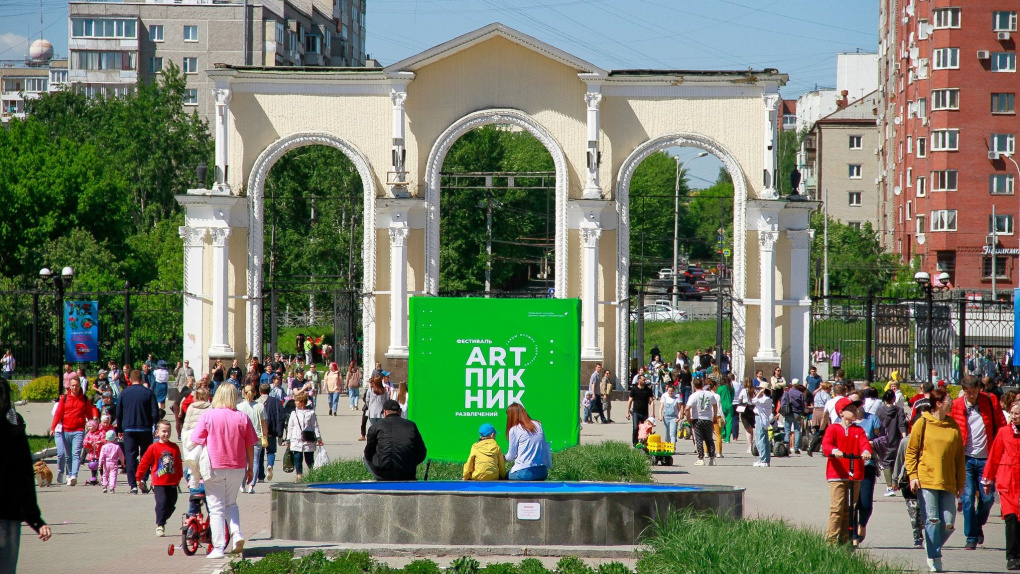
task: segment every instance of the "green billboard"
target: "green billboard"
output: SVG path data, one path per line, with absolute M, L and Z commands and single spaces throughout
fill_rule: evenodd
M 431 460 L 465 461 L 483 423 L 492 423 L 498 431 L 497 439 L 506 453 L 506 407 L 515 402 L 522 404 L 533 419 L 540 420 L 554 451 L 577 445 L 579 440 L 580 304 L 579 299 L 511 299 L 412 297 L 410 301 L 409 380 L 408 417 L 417 424 L 424 438 Z

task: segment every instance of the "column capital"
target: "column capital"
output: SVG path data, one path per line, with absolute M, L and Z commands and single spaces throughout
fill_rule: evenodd
M 598 246 L 598 243 L 602 233 L 602 229 L 601 226 L 596 225 L 594 226 L 589 226 L 581 227 L 580 230 L 582 241 L 585 248 L 593 248 Z
M 391 247 L 405 247 L 407 243 L 407 239 L 409 234 L 409 227 L 389 227 L 388 229 Z
M 231 228 L 211 228 L 209 231 L 212 241 L 213 246 L 218 247 L 223 247 L 227 245 L 227 241 L 231 233 Z
M 813 229 L 806 229 L 804 230 L 791 230 L 787 231 L 787 235 L 791 242 L 791 249 L 796 250 L 806 250 L 810 249 L 815 233 Z
M 399 108 L 403 108 L 407 97 L 407 93 L 408 92 L 394 89 L 391 89 L 390 94 L 390 98 L 393 106 Z
M 208 228 L 200 227 L 179 226 L 179 235 L 184 241 L 184 247 L 201 247 L 208 233 Z
M 228 106 L 232 98 L 232 90 L 223 88 L 214 88 L 212 91 L 217 106 Z
M 763 94 L 762 98 L 767 112 L 773 112 L 778 108 L 778 104 L 780 100 L 780 95 L 777 93 L 767 93 Z
M 760 246 L 763 251 L 772 251 L 778 238 L 778 232 L 771 230 L 759 230 L 758 233 Z
M 598 110 L 600 106 L 603 96 L 600 92 L 592 92 L 590 91 L 585 93 L 584 99 L 589 110 Z

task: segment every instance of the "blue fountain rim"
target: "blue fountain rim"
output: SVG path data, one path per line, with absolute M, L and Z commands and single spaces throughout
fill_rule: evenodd
M 431 481 L 387 482 L 364 481 L 360 482 L 314 483 L 305 486 L 311 489 L 334 491 L 348 491 L 394 493 L 445 493 L 533 495 L 594 494 L 614 493 L 619 494 L 657 494 L 687 492 L 728 491 L 742 490 L 726 486 L 676 485 L 636 483 L 580 482 L 557 482 L 553 481 L 539 482 L 511 481 Z

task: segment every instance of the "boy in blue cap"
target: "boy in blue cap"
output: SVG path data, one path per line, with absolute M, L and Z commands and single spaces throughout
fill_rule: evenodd
M 503 452 L 495 439 L 496 430 L 493 425 L 484 422 L 479 429 L 480 438 L 472 447 L 469 457 L 464 466 L 463 475 L 464 480 L 473 480 L 486 481 L 506 479 L 507 475 L 506 464 Z

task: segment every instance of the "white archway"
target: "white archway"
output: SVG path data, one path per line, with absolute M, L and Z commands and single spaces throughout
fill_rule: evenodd
M 544 127 L 524 112 L 513 109 L 489 109 L 473 112 L 456 121 L 441 134 L 433 146 L 428 158 L 425 175 L 426 189 L 425 197 L 427 214 L 426 219 L 425 248 L 426 265 L 425 278 L 425 293 L 434 296 L 438 294 L 439 276 L 440 206 L 441 171 L 446 155 L 455 142 L 465 134 L 477 128 L 492 124 L 507 124 L 516 126 L 527 131 L 539 140 L 552 156 L 556 173 L 555 194 L 555 297 L 566 298 L 567 221 L 568 177 L 566 158 L 559 143 Z
M 623 302 L 629 300 L 629 268 L 630 264 L 629 217 L 629 188 L 634 172 L 643 160 L 654 153 L 672 147 L 695 147 L 711 153 L 722 161 L 734 184 L 734 240 L 732 280 L 733 297 L 732 308 L 732 370 L 739 377 L 743 376 L 746 359 L 745 335 L 746 327 L 746 312 L 744 307 L 746 263 L 744 259 L 746 251 L 746 221 L 747 181 L 734 155 L 713 139 L 699 134 L 671 134 L 646 141 L 635 149 L 621 165 L 616 184 L 616 199 L 619 218 L 617 271 L 617 300 Z M 617 373 L 629 373 L 629 306 L 620 304 L 617 308 Z
M 255 355 L 262 352 L 263 338 L 263 277 L 262 270 L 264 258 L 264 187 L 271 168 L 286 153 L 297 148 L 314 145 L 323 145 L 338 149 L 351 160 L 359 174 L 363 185 L 364 225 L 362 256 L 364 260 L 362 309 L 364 350 L 374 349 L 375 328 L 371 300 L 376 278 L 375 236 L 374 232 L 376 183 L 369 161 L 354 145 L 334 135 L 323 132 L 304 132 L 291 134 L 274 141 L 258 157 L 252 167 L 247 186 L 250 220 L 248 236 L 247 315 L 249 353 Z

